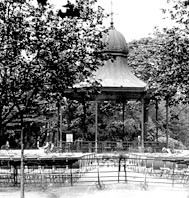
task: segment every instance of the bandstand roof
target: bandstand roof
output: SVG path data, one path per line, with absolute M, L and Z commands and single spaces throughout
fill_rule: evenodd
M 128 51 L 128 46 L 124 37 L 120 32 L 113 28 L 111 28 L 108 33 L 104 38 L 104 40 L 107 44 L 106 50 L 105 51 L 106 53 L 110 53 L 114 58 L 113 60 L 109 60 L 105 62 L 104 66 L 98 68 L 94 75 L 96 80 L 99 80 L 102 86 L 101 90 L 101 94 L 97 96 L 97 100 L 106 100 L 106 99 L 110 100 L 121 99 L 121 98 L 128 99 L 140 99 L 145 93 L 145 89 L 147 84 L 135 76 L 131 71 L 128 65 L 127 58 L 129 50 Z
M 127 59 L 129 51 L 127 43 L 123 35 L 118 31 L 112 27 L 108 30 L 108 34 L 103 37 L 104 41 L 107 45 L 105 50 L 102 52 L 110 54 L 114 57 L 109 60 L 105 61 L 104 65 L 98 68 L 94 73 L 94 79 L 101 83 L 100 93 L 92 99 L 99 100 L 105 101 L 106 100 L 114 100 L 141 99 L 146 93 L 146 88 L 147 84 L 135 76 L 131 71 L 128 65 Z M 86 82 L 80 83 L 74 87 L 76 88 L 81 89 L 88 87 Z

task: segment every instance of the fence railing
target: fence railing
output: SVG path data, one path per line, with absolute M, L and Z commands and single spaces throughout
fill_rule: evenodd
M 25 185 L 35 186 L 43 186 L 50 183 L 57 184 L 63 184 L 68 183 L 72 185 L 78 178 L 91 168 L 95 158 L 93 154 L 89 154 L 71 155 L 73 156 L 67 155 L 51 155 L 47 154 L 45 155 L 34 155 L 24 156 L 24 180 Z M 11 156 L 5 155 L 7 156 L 1 156 L 0 161 L 0 186 L 19 186 L 21 182 L 21 160 L 19 156 Z
M 138 142 L 128 141 L 98 141 L 97 144 L 97 152 L 100 153 L 106 152 L 123 151 L 138 151 L 138 149 L 142 146 L 139 144 L 136 143 Z M 95 152 L 96 147 L 95 146 L 95 141 L 75 141 L 73 142 L 63 142 L 62 144 L 63 152 L 87 152 L 92 153 L 90 152 Z M 166 144 L 158 142 L 154 142 L 146 141 L 144 144 L 145 150 L 149 152 L 158 152 L 162 151 L 162 148 L 167 146 L 166 145 Z
M 63 159 L 56 163 L 56 160 L 51 160 L 51 163 L 47 162 L 49 159 L 45 161 L 34 161 L 30 163 L 25 162 L 25 177 L 24 179 L 26 187 L 41 187 L 45 190 L 48 185 L 62 186 L 87 185 L 96 185 L 97 188 L 103 188 L 110 183 L 122 183 L 131 184 L 135 183 L 145 190 L 154 185 L 162 186 L 177 187 L 182 188 L 189 184 L 189 158 L 184 157 L 180 158 L 168 158 L 164 156 L 147 156 L 135 153 L 136 154 L 129 154 L 125 155 L 121 154 L 117 155 L 108 155 L 103 154 L 99 155 L 86 155 L 76 160 Z M 6 163 L 6 160 L 1 160 L 0 173 L 0 186 L 19 186 L 21 177 L 19 163 L 16 168 L 10 162 Z

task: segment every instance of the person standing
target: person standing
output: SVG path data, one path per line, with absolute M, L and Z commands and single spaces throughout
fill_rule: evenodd
M 2 145 L 1 148 L 1 149 L 5 150 L 9 150 L 10 148 L 9 141 L 6 141 L 6 144 Z

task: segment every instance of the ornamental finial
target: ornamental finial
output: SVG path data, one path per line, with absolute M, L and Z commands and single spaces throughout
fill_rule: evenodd
M 110 23 L 112 30 L 114 28 L 113 15 L 114 15 L 113 10 L 113 2 L 111 0 L 111 23 Z

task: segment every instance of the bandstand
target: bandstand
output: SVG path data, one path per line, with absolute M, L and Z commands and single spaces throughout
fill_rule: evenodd
M 114 27 L 112 22 L 108 32 L 103 38 L 103 39 L 106 44 L 106 49 L 101 53 L 106 53 L 111 55 L 110 59 L 105 61 L 103 66 L 99 67 L 94 74 L 95 80 L 99 81 L 101 85 L 100 90 L 98 94 L 92 97 L 92 100 L 96 103 L 95 122 L 95 150 L 97 153 L 98 146 L 97 141 L 98 143 L 98 103 L 102 101 L 112 101 L 121 102 L 123 105 L 123 121 L 124 123 L 124 118 L 125 102 L 131 100 L 141 101 L 142 110 L 141 115 L 141 148 L 144 149 L 144 142 L 146 135 L 146 128 L 148 113 L 147 108 L 149 101 L 149 95 L 146 90 L 147 84 L 138 78 L 132 73 L 127 61 L 129 50 L 127 43 L 123 35 L 118 31 Z M 86 84 L 82 83 L 77 86 L 77 93 L 80 93 L 81 98 L 82 96 L 81 92 L 85 92 Z
M 107 43 L 107 46 L 104 52 L 112 55 L 114 59 L 109 60 L 105 62 L 104 66 L 100 67 L 95 74 L 96 80 L 100 80 L 101 85 L 102 85 L 100 94 L 96 96 L 95 100 L 96 104 L 96 116 L 97 114 L 97 109 L 98 101 L 117 101 L 123 103 L 123 123 L 124 121 L 124 112 L 125 106 L 124 108 L 125 101 L 132 100 L 137 100 L 141 101 L 142 106 L 141 135 L 141 147 L 144 148 L 144 142 L 146 134 L 147 112 L 146 104 L 148 103 L 148 100 L 146 88 L 147 84 L 135 76 L 131 71 L 129 67 L 127 59 L 129 51 L 128 46 L 124 37 L 120 32 L 116 30 L 112 24 L 107 35 L 104 38 L 105 43 Z M 97 122 L 96 120 L 96 134 L 98 133 Z M 97 140 L 97 134 L 96 136 L 96 142 Z

